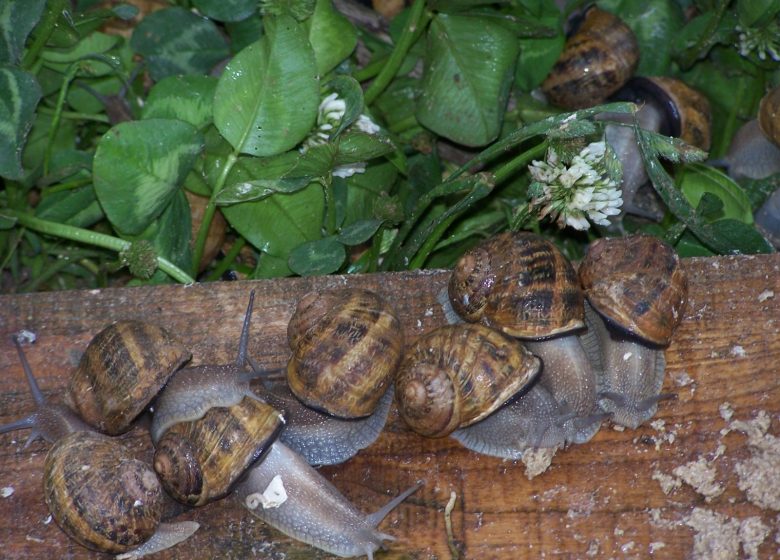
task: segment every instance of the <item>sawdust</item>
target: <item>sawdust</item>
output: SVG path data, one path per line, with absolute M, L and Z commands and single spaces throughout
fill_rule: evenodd
M 712 463 L 703 457 L 699 457 L 699 459 L 677 467 L 671 472 L 683 482 L 689 485 L 698 493 L 705 497 L 705 501 L 709 502 L 724 492 L 724 486 L 717 481 L 719 475 Z
M 668 495 L 678 489 L 682 486 L 682 481 L 678 478 L 656 470 L 652 475 L 652 479 L 658 481 L 664 494 Z
M 749 501 L 759 507 L 780 511 L 780 438 L 767 433 L 771 423 L 771 419 L 765 411 L 761 411 L 755 418 L 749 421 L 735 421 L 730 424 L 731 429 L 745 433 L 748 437 L 748 445 L 751 450 L 751 456 L 746 460 L 736 464 L 735 468 L 738 478 L 738 488 L 745 493 Z
M 751 517 L 741 521 L 739 532 L 739 536 L 745 556 L 751 560 L 758 560 L 759 556 L 758 550 L 760 546 L 771 532 L 771 528 L 762 522 L 761 517 Z
M 692 554 L 693 559 L 712 560 L 731 560 L 739 558 L 740 541 L 739 536 L 740 522 L 717 512 L 701 508 L 694 508 L 685 523 L 695 531 L 694 540 L 694 546 Z
M 530 480 L 546 471 L 551 464 L 557 448 L 534 448 L 523 451 L 522 461 L 525 466 L 525 475 Z

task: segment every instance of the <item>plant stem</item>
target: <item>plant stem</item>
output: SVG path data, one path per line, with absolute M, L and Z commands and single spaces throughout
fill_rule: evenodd
M 681 69 L 686 70 L 692 66 L 698 59 L 703 57 L 715 44 L 718 39 L 716 36 L 717 29 L 731 0 L 720 0 L 714 10 L 710 11 L 713 15 L 710 19 L 707 27 L 694 45 L 682 52 L 677 61 Z
M 2 214 L 7 217 L 14 218 L 23 226 L 29 229 L 45 234 L 112 250 L 118 253 L 128 249 L 132 243 L 125 240 L 104 234 L 76 227 L 40 219 L 23 212 L 9 209 L 2 209 Z M 178 282 L 188 284 L 194 283 L 193 278 L 163 257 L 157 255 L 157 260 L 159 268 Z
M 31 69 L 36 62 L 39 54 L 56 28 L 58 17 L 68 8 L 69 0 L 49 0 L 48 4 L 44 9 L 43 15 L 36 27 L 36 33 L 34 39 L 28 48 L 24 56 L 22 66 L 27 69 Z
M 58 129 L 65 101 L 70 84 L 79 70 L 79 62 L 77 61 L 71 64 L 63 80 L 53 114 L 43 161 L 43 175 L 46 176 L 49 172 L 49 167 L 54 140 Z
M 544 141 L 520 154 L 494 172 L 494 179 L 496 186 L 508 178 L 516 171 L 528 165 L 534 159 L 543 155 L 546 151 L 549 144 L 549 140 Z
M 208 276 L 206 281 L 214 281 L 219 280 L 228 269 L 238 256 L 241 250 L 245 246 L 246 241 L 243 237 L 239 237 L 233 244 L 228 252 L 225 256 Z
M 212 189 L 195 242 L 193 254 L 192 275 L 197 277 L 197 272 L 204 252 L 210 226 L 217 208 L 216 199 L 226 182 L 228 175 L 237 161 L 238 157 L 237 150 L 228 155 L 228 156 L 215 184 Z
M 107 116 L 102 114 L 93 114 L 70 111 L 60 111 L 60 116 L 63 118 L 77 120 L 85 120 L 111 124 Z M 48 107 L 39 106 L 38 111 L 42 114 L 56 115 L 56 110 Z
M 394 78 L 412 45 L 423 29 L 429 17 L 425 11 L 425 0 L 414 0 L 406 24 L 390 57 L 385 65 L 365 92 L 364 97 L 365 105 L 369 105 L 381 94 Z

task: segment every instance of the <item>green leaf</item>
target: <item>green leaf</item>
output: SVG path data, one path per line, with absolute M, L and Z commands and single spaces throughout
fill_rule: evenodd
M 740 22 L 743 27 L 751 27 L 773 19 L 780 10 L 780 2 L 777 0 L 740 0 L 736 3 L 738 16 Z
M 729 245 L 731 254 L 743 254 L 770 253 L 774 252 L 774 248 L 753 226 L 734 219 L 723 219 L 713 222 L 711 225 L 715 233 L 721 240 Z
M 93 225 L 104 217 L 103 210 L 98 202 L 92 185 L 87 185 L 77 188 L 51 194 L 42 199 L 35 211 L 36 217 L 54 222 L 61 223 L 83 228 L 87 228 Z
M 722 203 L 721 213 L 714 217 L 735 219 L 747 224 L 753 224 L 752 210 L 749 198 L 739 185 L 721 171 L 711 167 L 699 164 L 691 164 L 683 167 L 677 179 L 679 187 L 692 207 L 697 207 L 705 194 L 715 195 Z
M 678 138 L 670 137 L 649 131 L 644 131 L 643 134 L 648 148 L 657 156 L 675 163 L 691 163 L 703 161 L 707 158 L 707 152 L 686 143 Z
M 21 179 L 24 174 L 22 166 L 22 152 L 29 132 L 35 118 L 35 109 L 41 97 L 40 87 L 33 75 L 18 69 L 7 66 L 0 66 L 0 176 L 10 179 Z
M 418 102 L 416 115 L 419 122 L 436 133 L 458 143 L 468 146 L 482 146 L 495 139 L 500 131 L 519 47 L 515 35 L 501 24 L 488 18 L 450 15 L 440 13 L 432 20 L 428 33 L 428 51 L 426 56 L 421 98 Z
M 283 177 L 276 179 L 257 179 L 245 182 L 236 182 L 225 188 L 218 194 L 216 200 L 217 204 L 222 206 L 256 200 L 260 200 L 276 193 L 292 193 L 301 190 L 311 183 L 314 178 L 306 176 L 301 177 Z
M 313 183 L 304 189 L 292 194 L 275 194 L 260 201 L 233 205 L 222 208 L 222 212 L 230 224 L 237 232 L 258 249 L 277 258 L 286 262 L 292 250 L 305 242 L 312 241 L 320 238 L 324 209 L 324 197 L 323 190 L 319 184 Z M 275 265 L 274 270 L 280 275 L 290 274 L 291 270 L 284 270 Z
M 182 121 L 163 119 L 151 119 L 120 123 L 107 132 L 102 138 L 96 150 L 93 165 L 95 191 L 108 219 L 121 234 L 132 235 L 140 234 L 156 218 L 162 213 L 190 170 L 203 145 L 203 138 L 191 124 Z
M 307 21 L 309 39 L 315 55 L 317 70 L 321 76 L 333 69 L 353 51 L 357 43 L 357 33 L 351 22 L 333 7 L 332 0 L 317 0 L 313 14 Z
M 355 130 L 350 130 L 341 135 L 338 141 L 338 151 L 335 160 L 335 165 L 340 165 L 367 161 L 388 154 L 394 150 L 394 146 L 392 142 L 388 137 L 378 134 L 369 134 Z
M 99 32 L 95 32 L 80 40 L 74 47 L 57 49 L 53 48 L 45 50 L 41 53 L 41 58 L 50 63 L 65 65 L 82 59 L 87 56 L 106 53 L 118 45 L 121 39 L 115 35 L 109 35 Z
M 542 14 L 535 14 L 534 18 L 539 24 L 543 24 L 557 30 L 554 37 L 528 38 L 519 38 L 519 53 L 517 65 L 515 72 L 515 84 L 522 90 L 528 92 L 539 86 L 547 76 L 562 52 L 565 42 L 565 36 L 561 23 L 561 14 L 557 7 L 552 2 L 545 2 L 541 8 Z
M 329 274 L 337 271 L 345 261 L 346 253 L 343 245 L 334 237 L 327 237 L 302 244 L 291 252 L 289 259 L 289 266 L 292 271 L 302 276 L 319 275 Z
M 12 229 L 17 224 L 17 218 L 13 217 L 6 216 L 2 214 L 2 210 L 0 208 L 0 231 Z
M 3 0 L 0 4 L 0 64 L 16 64 L 20 62 L 27 37 L 40 19 L 47 0 L 27 0 L 23 1 Z
M 345 102 L 345 111 L 340 123 L 336 130 L 331 133 L 330 137 L 335 138 L 339 136 L 342 131 L 358 120 L 364 108 L 363 92 L 359 82 L 350 76 L 344 75 L 339 75 L 330 81 L 326 86 L 327 90 L 337 93 L 339 98 Z
M 142 116 L 144 119 L 157 118 L 177 119 L 187 122 L 200 129 L 212 121 L 214 93 L 216 89 L 217 79 L 209 76 L 192 76 L 171 76 L 163 79 L 152 88 L 144 105 Z
M 217 85 L 214 107 L 214 121 L 221 134 L 240 152 L 257 156 L 269 156 L 287 151 L 303 140 L 314 124 L 319 103 L 319 86 L 313 51 L 300 24 L 288 16 L 265 19 L 266 34 L 260 41 L 244 49 L 228 64 Z
M 696 214 L 701 218 L 707 221 L 713 221 L 723 216 L 723 209 L 724 205 L 722 200 L 716 195 L 710 192 L 704 192 L 695 206 L 696 208 Z
M 229 55 L 227 43 L 213 22 L 182 8 L 172 7 L 153 12 L 145 17 L 134 30 L 130 43 L 133 49 L 145 58 L 153 80 L 158 81 L 170 75 L 183 74 L 206 74 L 219 62 Z
M 375 234 L 382 222 L 381 220 L 373 219 L 356 222 L 343 228 L 336 238 L 342 244 L 351 246 L 358 245 L 367 241 Z
M 149 241 L 157 255 L 164 257 L 183 270 L 190 270 L 192 261 L 191 236 L 191 212 L 186 196 L 182 189 L 177 189 L 169 204 L 160 216 L 149 225 L 136 239 Z M 151 279 L 151 283 L 169 282 L 170 278 L 162 270 L 157 270 Z
M 257 7 L 257 0 L 193 0 L 194 6 L 202 13 L 206 16 L 214 20 L 225 22 L 236 22 L 247 18 L 255 12 Z
M 232 52 L 236 53 L 262 38 L 263 30 L 262 17 L 257 13 L 245 19 L 237 22 L 227 22 L 224 24 L 227 32 L 230 38 L 230 45 Z

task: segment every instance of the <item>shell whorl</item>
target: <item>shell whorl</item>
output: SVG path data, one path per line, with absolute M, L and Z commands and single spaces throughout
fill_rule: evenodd
M 74 432 L 57 441 L 47 455 L 44 467 L 44 497 L 54 519 L 66 534 L 87 548 L 113 553 L 124 552 L 146 541 L 156 532 L 162 515 L 162 489 L 154 472 L 148 465 L 133 458 L 129 450 L 117 442 L 100 434 L 84 432 Z
M 635 235 L 627 237 L 598 239 L 592 243 L 580 266 L 579 273 L 586 296 L 593 307 L 611 323 L 652 344 L 664 346 L 669 344 L 674 330 L 681 320 L 687 296 L 687 277 L 677 254 L 671 246 L 652 236 L 646 235 Z
M 540 236 L 527 232 L 506 232 L 491 237 L 461 257 L 454 269 L 448 289 L 453 308 L 467 320 L 478 320 L 511 336 L 534 339 L 543 338 L 570 331 L 583 326 L 583 296 L 576 273 L 570 263 L 554 244 Z M 468 308 L 476 300 L 480 301 L 481 310 L 477 314 Z
M 288 338 L 292 351 L 287 370 L 288 383 L 293 394 L 308 406 L 342 418 L 354 418 L 365 417 L 374 411 L 390 383 L 401 359 L 403 350 L 403 335 L 400 322 L 392 308 L 376 293 L 360 289 L 342 289 L 307 295 L 300 301 L 288 327 Z
M 456 429 L 470 425 L 489 415 L 529 383 L 539 371 L 540 361 L 518 342 L 499 332 L 479 324 L 463 323 L 441 327 L 418 338 L 409 350 L 396 376 L 396 395 L 400 415 L 415 432 L 431 437 L 444 437 Z
M 71 377 L 65 397 L 66 403 L 88 423 L 100 431 L 113 435 L 119 434 L 128 430 L 133 420 L 140 414 L 178 368 L 191 357 L 190 352 L 167 331 L 154 325 L 138 321 L 120 321 L 108 326 L 94 337 L 83 354 L 79 365 Z
M 241 402 L 230 407 L 212 407 L 200 420 L 178 423 L 170 426 L 158 443 L 154 458 L 154 467 L 164 487 L 176 499 L 191 506 L 199 506 L 225 496 L 239 477 L 253 464 L 258 461 L 278 437 L 284 424 L 283 416 L 269 404 L 246 396 Z

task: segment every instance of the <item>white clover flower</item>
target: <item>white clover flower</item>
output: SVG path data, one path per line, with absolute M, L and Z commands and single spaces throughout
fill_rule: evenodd
M 335 167 L 332 171 L 332 175 L 337 177 L 346 178 L 351 176 L 357 173 L 364 173 L 366 168 L 366 162 L 357 162 L 355 163 L 342 165 Z
M 534 181 L 529 187 L 530 209 L 537 211 L 540 219 L 549 216 L 561 228 L 568 226 L 584 231 L 590 227 L 589 221 L 601 225 L 609 225 L 609 216 L 618 215 L 623 202 L 618 183 L 607 174 L 605 161 L 606 153 L 606 144 L 602 141 L 589 144 L 573 157 L 570 166 L 561 163 L 555 149 L 549 149 L 546 156 L 546 161 L 533 161 L 529 166 L 529 171 Z
M 380 132 L 380 127 L 375 123 L 371 119 L 371 118 L 364 114 L 361 114 L 353 126 L 354 126 L 359 130 L 368 134 L 374 135 Z
M 736 46 L 740 55 L 747 57 L 754 51 L 759 59 L 763 61 L 769 57 L 775 61 L 780 61 L 780 26 L 777 21 L 774 21 L 762 28 L 749 28 L 745 29 L 737 25 L 735 29 L 738 33 L 738 41 Z

